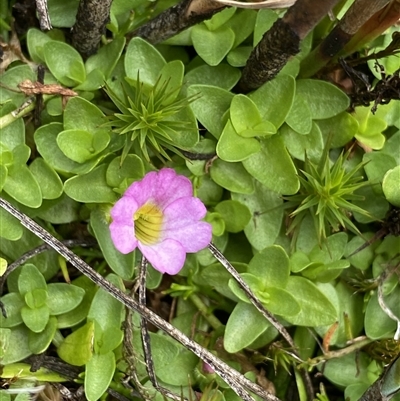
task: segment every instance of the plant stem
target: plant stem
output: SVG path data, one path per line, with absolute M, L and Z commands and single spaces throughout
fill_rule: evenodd
M 213 329 L 217 329 L 222 326 L 222 323 L 211 313 L 210 313 L 209 309 L 204 303 L 198 295 L 192 294 L 189 297 L 189 298 L 193 304 L 197 307 L 201 314 L 213 328 Z
M 13 111 L 0 118 L 0 130 L 6 127 L 14 122 L 18 119 L 26 115 L 30 112 L 35 109 L 35 103 L 34 98 L 29 98 L 28 100 L 23 103 L 20 107 Z

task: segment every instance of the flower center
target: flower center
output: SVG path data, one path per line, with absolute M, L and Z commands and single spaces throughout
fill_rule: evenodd
M 161 210 L 157 206 L 152 203 L 147 203 L 139 208 L 134 215 L 135 227 L 135 235 L 138 240 L 145 245 L 151 245 L 157 243 L 161 235 L 161 231 L 163 220 L 163 215 Z

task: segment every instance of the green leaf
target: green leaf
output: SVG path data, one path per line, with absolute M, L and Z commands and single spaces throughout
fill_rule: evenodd
M 344 146 L 351 141 L 353 137 L 357 134 L 358 130 L 358 122 L 352 115 L 347 112 L 343 112 L 331 118 L 326 119 L 317 121 L 317 123 L 322 132 L 322 135 L 325 139 L 331 136 L 330 148 L 338 148 Z
M 210 175 L 214 182 L 226 189 L 233 192 L 241 193 L 246 194 L 250 194 L 254 192 L 254 187 L 253 180 L 249 173 L 246 171 L 241 163 L 234 163 L 226 162 L 220 159 L 216 159 L 212 164 L 210 170 Z
M 261 251 L 255 254 L 249 264 L 248 272 L 259 278 L 265 287 L 270 287 L 285 288 L 287 283 L 288 283 L 290 271 L 289 264 L 289 259 L 285 251 L 282 247 L 275 245 L 267 247 Z
M 85 81 L 86 77 L 85 69 L 82 58 L 78 52 L 71 46 L 65 43 L 57 41 L 48 41 L 43 46 L 44 58 L 49 69 L 59 82 L 60 81 L 64 86 L 72 87 Z
M 387 123 L 383 120 L 375 115 L 372 114 L 369 108 L 363 107 L 356 107 L 354 118 L 355 117 L 359 124 L 358 131 L 355 136 L 358 141 L 364 144 L 373 149 L 377 150 L 381 149 L 384 145 L 385 141 L 385 137 L 382 133 L 387 127 Z
M 311 111 L 305 98 L 301 94 L 297 93 L 289 113 L 286 118 L 286 122 L 293 130 L 302 135 L 306 135 L 310 133 L 312 126 L 312 118 Z
M 27 45 L 30 56 L 32 60 L 36 63 L 44 63 L 45 59 L 44 58 L 43 45 L 51 40 L 51 38 L 47 35 L 39 30 L 40 29 L 32 28 L 27 31 Z
M 180 92 L 180 89 L 182 85 L 184 74 L 184 64 L 179 60 L 175 60 L 170 62 L 163 66 L 160 73 L 160 83 L 168 82 L 166 89 L 166 93 L 171 92 L 170 96 L 169 96 L 163 101 L 163 105 L 167 105 L 171 103 L 176 100 Z
M 94 323 L 93 321 L 88 321 L 85 325 L 79 328 L 66 337 L 57 350 L 57 352 L 61 359 L 70 364 L 76 366 L 83 366 L 90 360 L 93 354 Z
M 218 65 L 224 58 L 232 48 L 235 40 L 235 35 L 232 29 L 224 26 L 212 31 L 209 30 L 203 22 L 194 26 L 191 32 L 191 38 L 195 49 L 199 56 L 208 64 L 212 66 Z
M 291 108 L 295 94 L 295 81 L 293 77 L 284 75 L 286 76 L 277 76 L 275 79 L 264 84 L 249 96 L 252 101 L 257 105 L 258 109 L 263 111 L 262 118 L 265 121 L 269 121 L 278 129 L 284 122 Z
M 18 289 L 21 295 L 24 296 L 28 293 L 36 289 L 41 289 L 46 290 L 47 288 L 46 280 L 34 264 L 25 264 L 22 269 L 18 277 Z
M 371 184 L 374 191 L 378 195 L 383 193 L 382 189 L 382 185 L 383 179 L 386 173 L 397 166 L 396 160 L 391 156 L 382 152 L 371 152 L 363 154 L 363 163 L 365 163 L 364 170 L 368 178 L 368 180 Z
M 228 91 L 215 86 L 205 85 L 193 85 L 188 88 L 188 96 L 193 96 L 198 95 L 198 98 L 190 105 L 196 117 L 205 128 L 217 139 L 220 137 L 226 123 L 226 119 L 222 117 L 230 107 L 231 101 L 234 95 Z
M 5 210 L 2 208 L 0 208 L 0 222 L 1 220 L 0 229 L 0 237 L 13 241 L 19 240 L 22 236 L 23 232 L 23 228 L 18 220 Z
M 67 28 L 71 28 L 75 23 L 75 18 L 77 13 L 79 2 L 78 0 L 72 0 L 65 2 L 60 2 L 57 0 L 48 0 L 48 6 L 50 19 L 53 27 Z
M 242 302 L 239 302 L 235 307 L 228 320 L 225 331 L 224 342 L 224 346 L 225 350 L 231 353 L 235 353 L 246 347 L 252 343 L 262 334 L 271 327 L 261 314 L 253 305 Z
M 89 401 L 97 401 L 105 392 L 109 386 L 113 377 L 116 366 L 115 355 L 111 351 L 105 354 L 93 354 L 93 355 L 86 365 L 85 374 L 85 381 L 84 385 L 85 391 L 85 395 Z
M 3 116 L 14 110 L 18 106 L 19 106 L 26 100 L 26 96 L 19 90 L 18 85 L 25 80 L 30 79 L 33 83 L 36 79 L 35 74 L 28 65 L 19 65 L 12 68 L 8 68 L 7 71 L 0 75 L 0 83 L 6 87 L 1 87 L 1 97 L 0 104 L 4 104 L 0 112 L 0 115 Z M 11 134 L 7 127 L 0 129 L 0 136 L 1 140 L 0 142 L 6 145 L 11 149 L 14 148 L 3 138 Z M 24 131 L 24 124 L 22 119 L 17 119 L 18 123 L 14 122 L 12 125 L 16 126 L 20 126 Z M 22 142 L 19 141 L 21 138 L 21 134 L 16 138 L 12 138 L 14 143 L 18 140 L 18 144 Z M 11 102 L 7 105 L 5 102 Z
M 38 208 L 42 202 L 42 194 L 38 183 L 27 166 L 25 165 L 15 165 L 9 166 L 7 179 L 4 185 L 3 190 L 9 194 L 12 198 L 26 206 L 33 208 Z
M 218 142 L 216 150 L 219 157 L 225 161 L 234 162 L 242 161 L 246 159 L 250 156 L 260 151 L 260 144 L 258 140 L 254 138 L 245 138 L 238 135 L 235 130 L 230 120 L 228 120 Z
M 368 302 L 367 309 L 366 307 L 364 322 L 365 332 L 368 337 L 374 340 L 383 338 L 392 337 L 396 329 L 396 322 L 392 319 L 384 312 L 379 304 L 377 291 L 371 297 Z M 392 293 L 384 297 L 384 301 L 387 306 L 394 314 L 398 316 L 399 306 L 400 289 L 398 285 Z
M 111 188 L 107 185 L 106 176 L 107 165 L 103 164 L 95 168 L 89 173 L 80 176 L 76 176 L 69 179 L 64 183 L 64 190 L 67 195 L 78 202 L 91 203 L 112 203 L 116 201 L 116 195 Z
M 330 118 L 346 110 L 350 104 L 349 97 L 344 92 L 328 82 L 311 79 L 301 79 L 296 81 L 296 95 L 300 95 L 308 105 L 310 109 L 312 118 L 318 120 Z
M 189 351 L 166 336 L 153 333 L 150 333 L 151 343 L 156 371 L 157 377 L 163 382 L 177 386 L 187 386 L 188 382 L 188 377 L 190 377 L 198 362 L 198 358 Z
M 123 320 L 124 310 L 124 306 L 107 292 L 100 288 L 93 299 L 92 304 L 88 313 L 87 319 L 95 321 L 95 327 L 94 346 L 96 352 L 104 354 L 115 349 L 122 341 L 123 337 L 123 333 L 121 329 L 121 324 Z M 122 279 L 114 274 L 110 274 L 105 278 L 122 290 L 124 289 Z
M 85 65 L 87 75 L 88 74 L 95 70 L 101 71 L 106 81 L 109 78 L 119 59 L 121 55 L 125 45 L 126 41 L 124 37 L 120 37 L 118 36 L 104 46 L 100 47 L 96 54 L 92 55 L 87 59 Z
M 109 163 L 106 174 L 106 180 L 108 185 L 113 188 L 119 188 L 125 190 L 133 182 L 142 179 L 144 175 L 144 167 L 142 159 L 138 156 L 133 154 L 128 154 L 121 164 L 121 156 L 116 157 Z
M 39 354 L 45 352 L 51 343 L 53 339 L 57 329 L 57 318 L 51 316 L 45 328 L 42 332 L 38 333 L 30 332 L 29 335 L 28 345 L 33 354 Z
M 267 121 L 262 121 L 259 110 L 255 104 L 251 99 L 244 95 L 238 94 L 232 100 L 230 110 L 231 122 L 237 134 L 243 137 L 250 137 L 271 135 L 277 132 L 273 124 Z
M 110 268 L 119 276 L 126 280 L 132 279 L 135 265 L 135 253 L 133 252 L 125 255 L 116 250 L 116 249 L 112 242 L 108 225 L 101 210 L 95 210 L 91 213 L 90 220 L 90 225 L 98 242 L 103 255 Z
M 36 288 L 26 293 L 24 298 L 27 306 L 28 306 L 32 309 L 38 308 L 43 306 L 47 304 L 48 295 L 47 290 L 39 288 Z
M 21 316 L 23 321 L 28 328 L 32 331 L 36 333 L 40 332 L 44 330 L 49 320 L 50 315 L 48 305 L 44 305 L 34 309 L 32 309 L 27 306 L 21 307 Z
M 282 137 L 276 135 L 261 141 L 261 151 L 252 155 L 242 162 L 244 167 L 251 175 L 268 188 L 278 193 L 287 195 L 294 194 L 299 190 L 300 184 L 295 166 L 284 145 Z
M 83 163 L 91 159 L 107 147 L 110 140 L 110 135 L 106 132 L 99 132 L 94 135 L 87 131 L 75 129 L 62 131 L 57 138 L 57 143 L 62 152 L 70 159 L 78 163 Z
M 19 325 L 11 330 L 10 338 L 9 336 L 8 341 L 8 345 L 5 351 L 4 357 L 2 359 L 1 363 L 4 365 L 8 365 L 13 363 L 18 362 L 26 358 L 32 354 L 28 346 L 29 336 L 30 330 L 24 325 Z M 2 378 L 3 376 L 4 372 L 3 371 Z
M 324 369 L 324 376 L 328 378 L 332 382 L 339 386 L 344 387 L 354 384 L 366 383 L 370 384 L 368 368 L 371 361 L 365 352 L 354 352 L 349 354 L 341 356 L 340 358 L 336 358 L 326 361 Z
M 252 246 L 257 250 L 261 250 L 274 243 L 281 229 L 283 215 L 282 200 L 278 194 L 269 190 L 260 183 L 255 182 L 255 189 L 254 193 L 250 195 L 238 194 L 232 193 L 232 199 L 240 202 L 248 207 L 253 216 L 249 223 L 244 230 L 247 238 Z
M 134 37 L 129 43 L 126 49 L 124 62 L 126 74 L 127 77 L 136 80 L 139 72 L 140 81 L 145 84 L 153 86 L 156 82 L 162 69 L 166 63 L 162 56 L 155 47 L 139 37 Z
M 7 318 L 4 317 L 3 314 L 0 314 L 0 327 L 5 328 L 9 328 L 17 326 L 23 322 L 20 311 L 25 304 L 23 299 L 19 293 L 11 292 L 2 297 L 1 301 L 7 313 Z
M 221 215 L 225 222 L 225 226 L 227 231 L 235 233 L 242 231 L 249 222 L 251 218 L 251 214 L 248 208 L 244 205 L 236 201 L 231 200 L 227 200 L 219 203 L 214 209 Z
M 265 32 L 267 32 L 278 18 L 278 14 L 274 11 L 270 9 L 260 9 L 257 14 L 257 18 L 255 23 L 253 41 L 253 48 L 259 43 L 263 36 Z
M 71 284 L 59 283 L 52 283 L 47 286 L 47 291 L 49 296 L 49 300 L 48 305 L 49 306 L 51 315 L 58 315 L 66 313 L 75 308 L 80 304 L 85 294 L 84 289 L 80 288 Z
M 250 55 L 253 49 L 251 46 L 240 46 L 236 48 L 235 48 L 229 52 L 226 59 L 229 64 L 233 67 L 243 67 L 245 66 Z
M 214 15 L 213 15 L 211 19 L 204 21 L 204 23 L 209 30 L 213 31 L 219 28 L 225 24 L 235 13 L 236 9 L 232 7 L 229 7 Z
M 285 289 L 287 291 L 294 295 L 296 300 L 300 305 L 301 309 L 299 314 L 295 316 L 285 317 L 290 323 L 301 326 L 308 326 L 313 327 L 326 325 L 334 323 L 338 318 L 336 309 L 325 295 L 319 290 L 317 286 L 307 279 L 297 276 L 290 276 L 289 280 Z
M 61 196 L 63 190 L 63 186 L 62 182 L 60 178 L 53 168 L 48 165 L 41 157 L 36 157 L 29 166 L 29 168 L 33 176 L 39 184 L 43 199 L 55 199 Z
M 216 66 L 202 65 L 189 71 L 185 76 L 184 80 L 187 87 L 198 84 L 204 85 L 208 85 L 223 88 L 221 89 L 229 90 L 233 88 L 240 78 L 240 72 L 238 69 L 234 68 L 229 65 L 222 63 Z
M 382 188 L 385 196 L 388 201 L 393 205 L 400 208 L 400 166 L 396 166 L 396 167 L 388 171 L 385 175 L 383 179 Z
M 305 160 L 305 156 L 312 161 L 318 163 L 321 158 L 323 152 L 324 146 L 323 136 L 317 124 L 313 122 L 311 132 L 306 135 L 302 135 L 293 130 L 287 125 L 283 125 L 280 130 L 280 133 L 289 152 L 293 157 L 303 161 Z

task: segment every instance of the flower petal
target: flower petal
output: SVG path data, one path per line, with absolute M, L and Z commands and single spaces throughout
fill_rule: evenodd
M 120 222 L 125 224 L 129 224 L 129 222 L 133 221 L 133 214 L 138 210 L 138 205 L 135 199 L 130 196 L 125 196 L 125 194 L 122 198 L 117 201 L 113 207 L 110 212 L 112 218 L 114 222 Z
M 210 224 L 205 222 L 198 221 L 206 215 L 206 208 L 198 198 L 188 197 L 177 199 L 164 210 L 164 217 L 163 238 L 168 238 L 173 239 L 181 243 L 186 252 L 196 252 L 207 247 L 211 240 L 212 236 L 212 228 Z
M 209 223 L 200 221 L 186 225 L 185 227 L 181 227 L 175 230 L 176 229 L 167 230 L 165 233 L 165 237 L 179 242 L 187 253 L 194 253 L 206 248 L 211 241 L 212 237 L 212 227 Z
M 171 239 L 167 239 L 155 245 L 147 246 L 139 242 L 139 248 L 147 260 L 151 263 L 154 268 L 162 273 L 167 273 L 171 275 L 177 274 L 183 267 L 186 257 L 186 252 L 180 243 Z
M 114 245 L 117 250 L 124 254 L 130 253 L 137 247 L 138 243 L 137 239 L 135 238 L 134 231 L 134 226 L 133 221 L 131 218 L 132 224 L 130 225 L 116 222 L 112 222 L 109 227 L 110 228 L 111 238 Z
M 131 196 L 135 198 L 139 206 L 141 206 L 150 200 L 152 200 L 162 209 L 181 197 L 188 197 L 192 196 L 193 192 L 192 184 L 188 178 L 177 174 L 173 169 L 165 168 L 158 172 L 150 172 L 140 181 L 133 183 L 127 190 L 124 195 Z

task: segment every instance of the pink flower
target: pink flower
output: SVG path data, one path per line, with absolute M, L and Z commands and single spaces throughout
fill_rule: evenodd
M 128 188 L 120 200 L 119 199 L 111 210 L 112 223 L 110 225 L 111 237 L 115 246 L 121 253 L 126 254 L 138 248 L 155 269 L 163 273 L 176 274 L 182 269 L 186 258 L 186 253 L 194 253 L 206 247 L 211 242 L 211 224 L 200 221 L 206 215 L 206 208 L 198 198 L 193 197 L 192 185 L 189 179 L 176 173 L 173 169 L 165 168 L 157 172 L 149 172 L 141 181 L 135 182 Z

